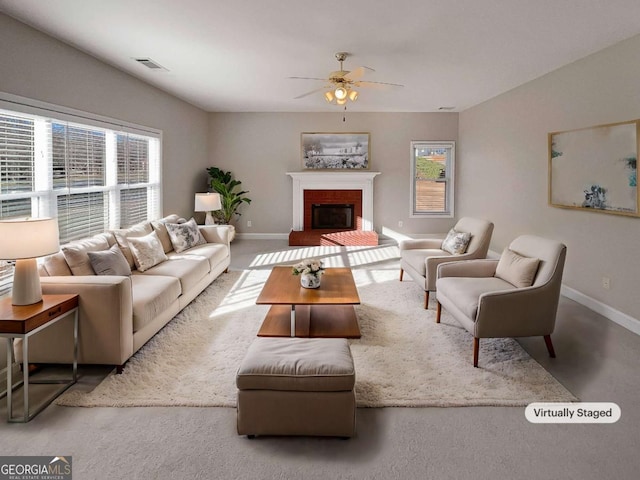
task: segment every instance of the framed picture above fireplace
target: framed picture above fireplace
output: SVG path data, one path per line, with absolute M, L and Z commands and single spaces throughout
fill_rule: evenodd
M 303 168 L 319 170 L 356 170 L 369 169 L 370 161 L 370 133 L 301 133 L 301 147 Z

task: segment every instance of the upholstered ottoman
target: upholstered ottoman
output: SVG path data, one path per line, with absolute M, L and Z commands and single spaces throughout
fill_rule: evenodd
M 251 436 L 258 435 L 298 435 L 351 437 L 355 432 L 355 371 L 350 349 L 346 339 L 330 338 L 326 339 L 304 338 L 261 338 L 256 339 L 251 345 L 237 372 L 236 382 L 238 390 L 237 423 L 238 434 Z

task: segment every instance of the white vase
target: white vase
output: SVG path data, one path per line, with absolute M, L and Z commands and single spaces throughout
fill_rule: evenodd
M 320 287 L 321 280 L 321 276 L 308 273 L 302 273 L 300 276 L 300 282 L 302 287 L 312 289 Z

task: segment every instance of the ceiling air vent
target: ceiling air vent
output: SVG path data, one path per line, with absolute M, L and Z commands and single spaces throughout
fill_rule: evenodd
M 135 61 L 144 66 L 152 70 L 161 71 L 168 71 L 166 68 L 160 65 L 156 62 L 149 58 L 134 58 Z
M 455 110 L 456 107 L 450 106 L 443 106 L 438 108 L 439 111 L 450 111 Z

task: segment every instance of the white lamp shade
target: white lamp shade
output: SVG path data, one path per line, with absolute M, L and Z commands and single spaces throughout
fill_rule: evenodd
M 8 220 L 0 221 L 0 259 L 7 260 L 11 260 L 26 259 L 45 256 L 59 252 L 59 236 L 57 219 L 47 218 L 45 219 L 34 219 Z
M 209 212 L 219 210 L 222 208 L 220 196 L 218 193 L 195 193 L 195 206 L 194 210 L 198 212 Z

